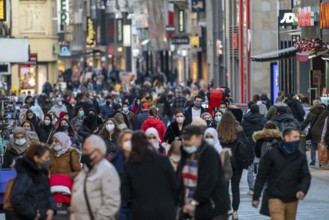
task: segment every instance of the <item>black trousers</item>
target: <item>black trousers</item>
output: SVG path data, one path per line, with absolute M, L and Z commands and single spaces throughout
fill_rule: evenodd
M 237 211 L 239 207 L 240 203 L 240 189 L 239 187 L 242 175 L 243 170 L 241 169 L 234 169 L 233 167 L 233 175 L 231 179 L 231 184 L 232 198 L 232 207 L 234 211 Z

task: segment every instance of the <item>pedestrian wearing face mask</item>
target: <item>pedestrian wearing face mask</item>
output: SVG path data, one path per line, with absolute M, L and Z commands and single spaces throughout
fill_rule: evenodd
M 170 144 L 175 140 L 181 140 L 181 136 L 183 129 L 186 125 L 185 121 L 185 117 L 182 111 L 178 111 L 177 113 L 176 111 L 175 118 L 176 118 L 168 127 L 165 135 L 164 140 L 166 143 Z
M 14 168 L 15 162 L 17 158 L 22 157 L 27 150 L 29 145 L 28 140 L 27 142 L 26 132 L 24 128 L 23 128 L 18 127 L 14 129 L 12 142 L 7 146 L 6 151 L 4 155 L 4 160 L 2 166 L 2 168 Z
M 43 121 L 39 124 L 39 136 L 40 142 L 47 144 L 50 144 L 52 140 L 51 141 L 51 137 L 55 129 L 55 126 L 51 123 L 52 121 L 52 116 L 48 114 L 46 114 Z
M 218 138 L 218 134 L 216 130 L 217 129 L 211 128 L 207 128 L 204 133 L 204 137 L 206 142 L 211 146 L 213 146 L 218 153 L 219 154 L 221 153 L 223 149 L 220 143 Z
M 28 142 L 31 143 L 40 143 L 39 137 L 33 125 L 30 121 L 24 121 L 21 126 L 22 127 L 25 129 L 26 133 L 26 137 Z
M 70 215 L 70 220 L 83 220 L 98 219 L 115 220 L 121 204 L 120 185 L 120 179 L 114 166 L 105 159 L 106 151 L 106 145 L 102 138 L 96 135 L 92 135 L 86 139 L 83 145 L 83 151 L 81 161 L 85 165 L 79 174 L 75 179 L 72 191 L 73 192 L 71 200 Z
M 15 166 L 17 173 L 11 192 L 10 198 L 13 209 L 13 219 L 30 219 L 51 220 L 54 215 L 56 208 L 55 202 L 51 194 L 48 178 L 48 170 L 51 164 L 50 157 L 50 151 L 48 147 L 40 144 L 32 144 L 28 149 L 24 157 L 17 160 Z
M 81 166 L 79 160 L 80 156 L 80 152 L 75 148 L 72 147 L 72 143 L 69 136 L 65 133 L 61 132 L 58 132 L 53 135 L 52 140 L 51 151 L 52 149 L 50 156 L 52 162 L 51 169 L 51 175 L 60 174 L 62 174 L 71 177 L 72 179 L 76 176 L 77 176 L 81 169 Z
M 31 122 L 33 126 L 36 130 L 37 133 L 38 131 L 38 126 L 40 122 L 40 119 L 34 114 L 32 110 L 28 110 L 26 113 L 25 117 L 25 121 L 27 121 Z
M 147 92 L 146 94 L 145 92 L 144 98 L 140 101 L 144 104 L 145 103 L 149 105 L 155 104 L 154 103 L 154 102 L 152 94 Z
M 163 142 L 166 131 L 166 127 L 163 122 L 159 117 L 157 109 L 155 107 L 151 107 L 149 111 L 149 115 L 142 125 L 141 130 L 145 132 L 147 129 L 151 128 L 155 128 L 157 131 L 159 136 L 160 142 Z
M 268 209 L 272 220 L 279 220 L 283 219 L 288 220 L 295 220 L 297 212 L 298 200 L 303 200 L 308 192 L 311 182 L 311 177 L 308 166 L 306 155 L 299 151 L 300 131 L 294 128 L 287 128 L 282 132 L 283 140 L 279 147 L 272 147 L 264 156 L 260 162 L 259 169 L 255 185 L 255 191 L 253 197 L 252 205 L 257 208 L 259 204 L 259 199 L 262 193 L 265 183 L 267 183 L 267 187 L 266 191 L 268 198 Z
M 216 128 L 216 125 L 211 114 L 208 112 L 204 112 L 201 116 L 201 117 L 207 124 L 208 129 L 209 127 Z
M 152 220 L 171 220 L 175 219 L 177 201 L 176 201 L 178 185 L 176 176 L 168 158 L 158 154 L 148 141 L 146 135 L 141 132 L 135 132 L 132 137 L 132 150 L 126 163 L 122 181 L 121 190 L 123 201 L 131 201 L 131 205 L 132 219 L 137 220 L 143 220 L 147 219 Z
M 76 117 L 75 117 L 71 120 L 71 124 L 72 124 L 76 131 L 80 131 L 79 130 L 81 127 L 83 123 L 83 121 L 85 117 L 85 113 L 83 109 L 83 107 L 79 106 L 77 106 L 76 109 Z
M 51 109 L 51 111 L 55 112 L 56 116 L 57 117 L 59 118 L 61 112 L 68 112 L 67 108 L 63 103 L 62 98 L 59 97 L 55 99 L 55 104 Z
M 129 125 L 129 128 L 132 129 L 134 125 L 136 117 L 134 113 L 131 111 L 130 111 L 129 107 L 129 103 L 125 102 L 122 107 L 122 113 L 127 117 Z
M 77 132 L 72 125 L 68 119 L 64 118 L 62 118 L 59 122 L 57 129 L 56 128 L 55 132 L 61 132 L 65 133 L 70 137 L 72 144 L 71 146 L 77 148 L 77 149 L 81 149 L 81 143 L 78 136 Z
M 180 188 L 180 204 L 182 208 L 181 217 L 191 219 L 192 217 L 196 220 L 209 220 L 216 219 L 223 220 L 227 219 L 227 213 L 230 208 L 229 199 L 229 195 L 225 180 L 223 169 L 220 157 L 217 151 L 204 140 L 202 129 L 197 126 L 189 125 L 184 128 L 182 136 L 183 138 L 183 144 L 181 160 L 179 168 Z
M 187 110 L 185 112 L 185 116 L 186 124 L 191 124 L 193 120 L 200 118 L 201 118 L 201 116 L 205 111 L 206 110 L 202 107 L 202 103 L 203 99 L 202 96 L 198 95 L 193 98 L 194 102 L 193 106 L 187 108 Z
M 159 137 L 158 131 L 154 128 L 148 128 L 145 132 L 145 134 L 148 140 L 154 149 L 156 151 L 160 154 L 165 155 L 167 154 L 166 149 L 161 145 L 161 141 Z
M 102 121 L 97 117 L 95 109 L 92 108 L 88 110 L 88 114 L 85 118 L 81 127 L 77 133 L 85 139 L 91 135 L 92 134 L 98 134 L 102 126 Z
M 214 117 L 215 128 L 217 128 L 217 127 L 220 122 L 222 118 L 223 112 L 220 110 L 218 110 L 214 112 L 214 116 L 213 119 Z
M 105 122 L 103 127 L 99 134 L 100 138 L 101 136 L 105 142 L 107 152 L 105 158 L 114 165 L 117 170 L 119 174 L 123 172 L 123 167 L 124 159 L 121 154 L 119 156 L 118 138 L 120 131 L 118 128 L 118 124 L 112 117 Z

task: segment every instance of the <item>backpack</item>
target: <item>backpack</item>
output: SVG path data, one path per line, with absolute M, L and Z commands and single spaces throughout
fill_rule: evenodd
M 285 130 L 287 128 L 297 128 L 293 120 L 294 119 L 286 119 L 282 121 L 281 121 L 279 125 L 279 129 L 281 132 Z
M 234 156 L 238 167 L 244 169 L 248 169 L 248 168 L 253 162 L 255 157 L 253 148 L 248 139 L 246 137 L 245 139 L 247 140 L 239 139 L 238 138 L 237 142 Z
M 267 152 L 268 151 L 274 146 L 272 145 L 278 142 L 276 141 L 278 140 L 274 139 L 270 142 L 268 141 L 264 141 L 261 147 L 261 154 L 260 158 L 264 158 L 263 157 Z
M 4 195 L 3 208 L 5 210 L 13 210 L 13 207 L 11 202 L 10 200 L 13 184 L 14 186 L 15 180 L 17 178 L 11 178 L 13 179 L 9 179 L 7 183 Z M 28 186 L 29 188 L 32 184 L 32 179 L 29 179 L 29 183 Z

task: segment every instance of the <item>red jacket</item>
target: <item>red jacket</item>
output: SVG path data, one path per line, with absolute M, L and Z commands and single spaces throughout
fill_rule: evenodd
M 164 137 L 166 132 L 166 128 L 164 124 L 161 119 L 150 117 L 148 117 L 144 122 L 141 129 L 145 132 L 148 128 L 154 127 L 158 132 L 161 142 L 164 142 Z

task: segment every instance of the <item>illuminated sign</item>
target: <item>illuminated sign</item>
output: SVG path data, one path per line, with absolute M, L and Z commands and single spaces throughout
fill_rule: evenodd
M 59 0 L 57 1 L 58 15 L 58 30 L 59 32 L 63 32 L 64 31 L 64 27 L 69 24 L 69 0 Z
M 89 17 L 87 17 L 87 33 L 86 42 L 87 46 L 95 46 L 96 44 L 95 35 L 96 33 L 94 28 L 94 24 L 93 20 Z
M 287 27 L 288 26 L 292 26 L 292 25 L 297 23 L 298 19 L 295 13 L 294 13 L 290 10 L 280 10 L 279 13 L 279 19 L 278 17 L 279 26 Z
M 6 21 L 6 0 L 0 0 L 0 21 Z
M 118 42 L 122 42 L 123 40 L 123 27 L 122 23 L 123 23 L 122 19 L 118 19 L 117 22 L 117 40 Z
M 179 32 L 184 32 L 185 28 L 185 17 L 184 12 L 183 10 L 179 10 Z
M 310 6 L 309 6 L 307 7 L 298 8 L 298 25 L 299 27 L 303 27 L 314 26 L 314 11 L 313 13 Z
M 205 12 L 206 8 L 205 5 L 205 0 L 192 0 L 192 12 Z
M 129 25 L 124 25 L 123 28 L 123 46 L 126 47 L 130 47 L 131 45 L 131 26 Z
M 273 104 L 278 96 L 279 88 L 279 77 L 278 64 L 276 63 L 271 63 L 271 95 Z
M 327 3 L 321 3 L 320 8 L 320 28 L 322 29 L 329 28 L 329 2 L 325 2 Z

